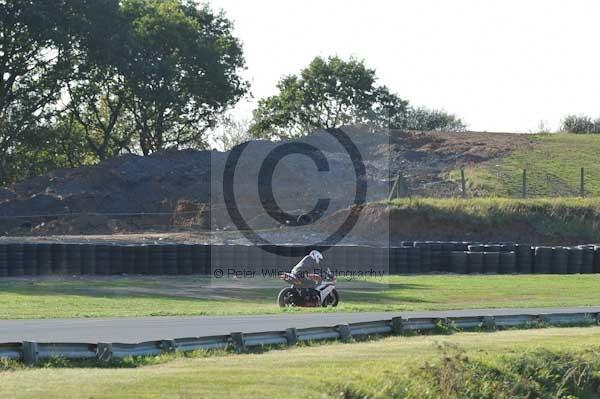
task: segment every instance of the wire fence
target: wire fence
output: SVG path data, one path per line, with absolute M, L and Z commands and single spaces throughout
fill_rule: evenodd
M 532 168 L 527 169 L 505 168 L 487 169 L 483 172 L 479 169 L 461 168 L 451 172 L 445 177 L 427 177 L 428 181 L 424 182 L 425 178 L 407 173 L 399 173 L 392 181 L 388 200 L 407 197 L 442 198 L 450 198 L 498 197 L 523 199 L 532 198 L 556 198 L 560 197 L 571 198 L 590 198 L 600 196 L 600 178 L 595 177 L 595 168 L 580 167 L 576 168 L 570 166 L 568 171 L 554 171 Z

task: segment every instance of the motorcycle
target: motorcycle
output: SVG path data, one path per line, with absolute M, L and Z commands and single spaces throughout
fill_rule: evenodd
M 277 299 L 279 307 L 325 307 L 329 306 L 336 307 L 339 301 L 339 295 L 335 288 L 336 278 L 328 268 L 323 278 L 316 274 L 306 274 L 306 280 L 298 277 L 290 273 L 283 273 L 280 278 L 292 286 L 284 288 L 280 291 Z M 310 280 L 312 286 L 307 287 L 307 280 Z

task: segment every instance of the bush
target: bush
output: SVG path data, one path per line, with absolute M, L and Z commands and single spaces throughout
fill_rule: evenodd
M 570 133 L 583 134 L 600 134 L 600 118 L 594 119 L 593 121 L 591 117 L 583 115 L 568 115 L 562 120 L 561 127 L 561 131 Z
M 375 387 L 367 392 L 363 389 L 350 385 L 336 386 L 330 392 L 334 398 L 361 399 L 374 397 L 393 398 L 403 398 L 486 399 L 505 399 L 558 398 L 563 399 L 597 397 L 600 392 L 600 355 L 591 350 L 584 352 L 553 352 L 546 350 L 537 350 L 518 355 L 505 356 L 488 361 L 480 359 L 471 359 L 463 352 L 453 347 L 444 347 L 441 359 L 433 364 L 428 364 L 405 375 L 393 377 L 383 386 Z
M 440 363 L 423 368 L 416 373 L 416 378 L 429 382 L 427 389 L 417 393 L 414 397 L 426 397 L 428 391 L 432 397 L 475 399 L 484 398 L 576 398 L 599 393 L 600 381 L 600 356 L 596 353 L 556 353 L 545 350 L 537 350 L 517 356 L 504 357 L 496 364 L 490 364 L 481 360 L 472 360 L 463 354 L 445 355 Z

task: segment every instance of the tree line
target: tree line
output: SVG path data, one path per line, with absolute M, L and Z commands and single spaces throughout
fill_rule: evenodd
M 189 0 L 0 0 L 0 184 L 5 185 L 59 168 L 95 163 L 123 153 L 148 155 L 166 148 L 207 148 L 207 134 L 223 121 L 223 114 L 249 93 L 249 83 L 241 76 L 246 66 L 241 41 L 233 35 L 233 23 L 222 13 Z M 286 138 L 308 133 L 314 129 L 352 124 L 371 124 L 394 128 L 463 130 L 465 126 L 459 118 L 443 111 L 414 107 L 384 86 L 377 84 L 376 73 L 361 60 L 317 57 L 298 74 L 283 77 L 278 84 L 278 94 L 260 100 L 247 129 L 253 138 Z

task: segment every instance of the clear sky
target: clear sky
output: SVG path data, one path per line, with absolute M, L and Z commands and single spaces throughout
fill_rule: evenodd
M 588 0 L 514 0 L 491 1 L 473 0 L 416 0 L 410 1 L 362 0 L 208 0 L 213 8 L 222 9 L 235 24 L 235 33 L 243 41 L 248 68 L 246 75 L 251 82 L 254 99 L 238 105 L 236 113 L 240 117 L 249 117 L 256 99 L 276 93 L 275 85 L 283 75 L 297 72 L 316 56 L 338 55 L 344 57 L 353 56 L 364 59 L 368 66 L 376 69 L 380 82 L 414 104 L 444 109 L 463 118 L 471 130 L 528 132 L 537 129 L 540 121 L 555 129 L 563 115 L 570 113 L 583 113 L 600 117 L 600 1 Z

